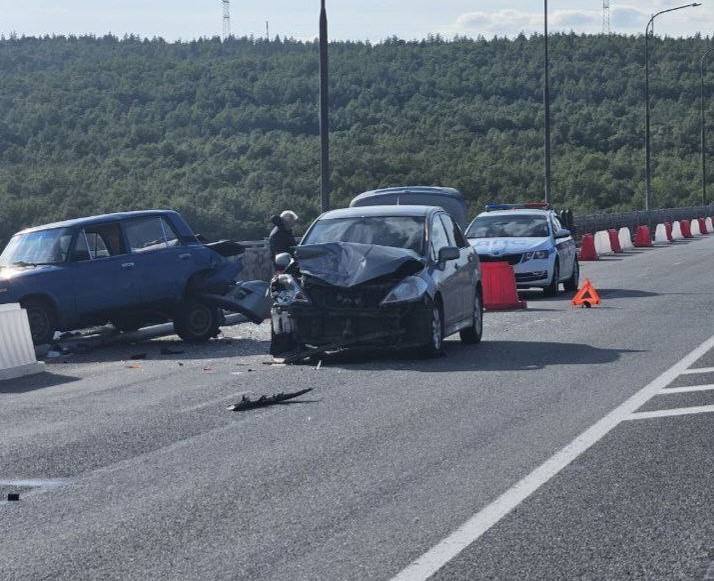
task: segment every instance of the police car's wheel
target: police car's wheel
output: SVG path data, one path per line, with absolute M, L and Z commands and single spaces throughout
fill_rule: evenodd
M 564 283 L 564 287 L 566 291 L 577 291 L 579 284 L 579 264 L 576 258 L 574 262 L 573 271 L 571 277 Z
M 483 334 L 483 306 L 480 294 L 478 291 L 475 296 L 473 316 L 473 324 L 471 327 L 460 330 L 460 338 L 463 343 L 468 344 L 475 344 L 480 342 Z
M 548 286 L 544 287 L 544 295 L 550 297 L 558 295 L 560 273 L 559 272 L 559 263 L 556 261 L 554 265 L 553 273 L 552 277 L 551 282 Z

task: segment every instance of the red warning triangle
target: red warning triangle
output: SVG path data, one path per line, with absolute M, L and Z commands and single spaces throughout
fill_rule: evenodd
M 575 296 L 572 301 L 573 306 L 583 306 L 588 307 L 601 304 L 601 298 L 589 279 L 586 278 L 584 283 Z

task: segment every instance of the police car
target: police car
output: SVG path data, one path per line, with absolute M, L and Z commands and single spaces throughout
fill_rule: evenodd
M 494 204 L 486 206 L 486 211 L 480 214 L 471 222 L 466 231 L 466 236 L 482 262 L 505 261 L 513 266 L 518 288 L 541 287 L 546 296 L 556 296 L 562 282 L 566 291 L 578 290 L 579 268 L 575 242 L 569 230 L 563 227 L 556 213 L 545 204 L 539 203 L 522 204 Z

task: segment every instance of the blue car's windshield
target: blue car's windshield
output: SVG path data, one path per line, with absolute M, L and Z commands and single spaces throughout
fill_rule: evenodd
M 301 244 L 319 244 L 333 242 L 347 242 L 377 245 L 410 249 L 423 256 L 424 240 L 424 218 L 409 216 L 376 216 L 372 217 L 361 217 L 330 219 L 324 219 L 316 222 L 303 240 Z
M 475 219 L 469 227 L 466 234 L 467 238 L 474 238 L 531 237 L 543 238 L 549 235 L 546 217 L 541 216 L 525 215 L 517 215 L 511 216 L 497 215 L 495 216 L 482 216 Z
M 55 264 L 64 262 L 66 258 L 73 232 L 67 228 L 55 228 L 57 229 L 42 230 L 13 236 L 0 256 L 0 267 L 23 266 L 29 266 L 41 264 Z

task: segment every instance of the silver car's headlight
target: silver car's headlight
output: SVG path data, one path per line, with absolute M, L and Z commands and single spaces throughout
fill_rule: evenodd
M 427 283 L 421 278 L 413 276 L 409 276 L 403 280 L 393 288 L 381 302 L 380 306 L 403 302 L 410 302 L 420 300 L 424 295 L 428 288 Z
M 286 274 L 279 274 L 273 284 L 273 297 L 276 303 L 281 306 L 288 306 L 294 304 L 303 304 L 307 305 L 311 304 L 310 299 L 292 275 Z
M 524 262 L 533 259 L 547 259 L 551 251 L 545 250 L 541 250 L 537 251 L 525 252 L 523 259 Z

